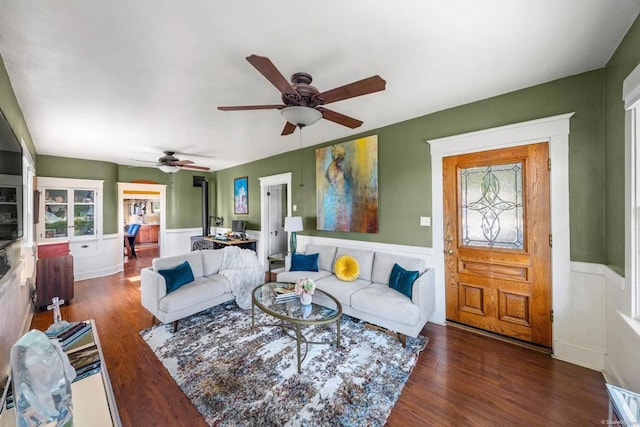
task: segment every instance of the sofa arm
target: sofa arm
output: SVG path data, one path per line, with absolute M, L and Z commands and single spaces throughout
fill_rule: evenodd
M 414 283 L 412 289 L 412 303 L 418 305 L 420 308 L 420 312 L 421 320 L 427 322 L 435 310 L 435 279 L 434 270 L 430 268 L 425 271 Z
M 164 277 L 156 272 L 150 267 L 141 269 L 141 300 L 142 306 L 146 308 L 150 312 L 157 317 L 159 310 L 159 300 L 166 295 L 166 283 Z

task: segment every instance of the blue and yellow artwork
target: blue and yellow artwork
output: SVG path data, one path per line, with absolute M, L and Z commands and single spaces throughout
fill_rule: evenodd
M 316 149 L 316 177 L 317 229 L 330 231 L 378 233 L 378 142 L 377 135 Z

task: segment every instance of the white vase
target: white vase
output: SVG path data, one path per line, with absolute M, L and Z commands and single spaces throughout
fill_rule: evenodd
M 307 305 L 311 304 L 312 300 L 312 295 L 308 293 L 304 292 L 300 294 L 300 301 L 302 305 Z

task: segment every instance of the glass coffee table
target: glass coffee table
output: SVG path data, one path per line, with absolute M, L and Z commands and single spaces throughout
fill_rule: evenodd
M 301 365 L 306 356 L 309 344 L 331 344 L 335 343 L 336 347 L 340 346 L 340 320 L 342 313 L 342 307 L 339 301 L 331 295 L 316 288 L 314 298 L 319 294 L 331 300 L 335 305 L 334 309 L 329 308 L 313 303 L 303 306 L 298 297 L 282 301 L 276 301 L 274 288 L 286 286 L 290 284 L 272 282 L 264 284 L 255 288 L 252 293 L 252 322 L 251 331 L 254 332 L 256 326 L 279 326 L 290 336 L 296 340 L 298 373 L 301 373 Z M 302 333 L 301 328 L 305 326 L 321 325 L 336 323 L 336 340 L 315 342 L 307 340 Z M 277 324 L 267 325 L 255 325 L 255 307 L 279 320 Z M 288 333 L 291 329 L 296 333 L 294 337 Z M 301 346 L 304 342 L 304 354 L 301 350 Z

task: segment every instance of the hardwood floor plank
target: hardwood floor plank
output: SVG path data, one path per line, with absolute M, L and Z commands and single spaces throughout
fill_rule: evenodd
M 429 340 L 387 422 L 387 426 L 431 426 L 454 425 L 492 426 L 541 425 L 600 425 L 607 415 L 608 399 L 601 373 L 556 360 L 545 354 L 460 329 L 427 323 L 423 331 Z M 62 309 L 63 319 L 77 321 L 93 318 L 96 323 L 123 426 L 205 426 L 204 421 L 138 333 L 151 326 L 151 316 L 140 304 L 140 269 L 151 264 L 152 258 L 158 256 L 158 249 L 138 251 L 138 258 L 126 262 L 124 272 L 106 277 L 75 282 L 75 299 Z M 46 330 L 52 319 L 52 313 L 36 312 L 31 327 Z

